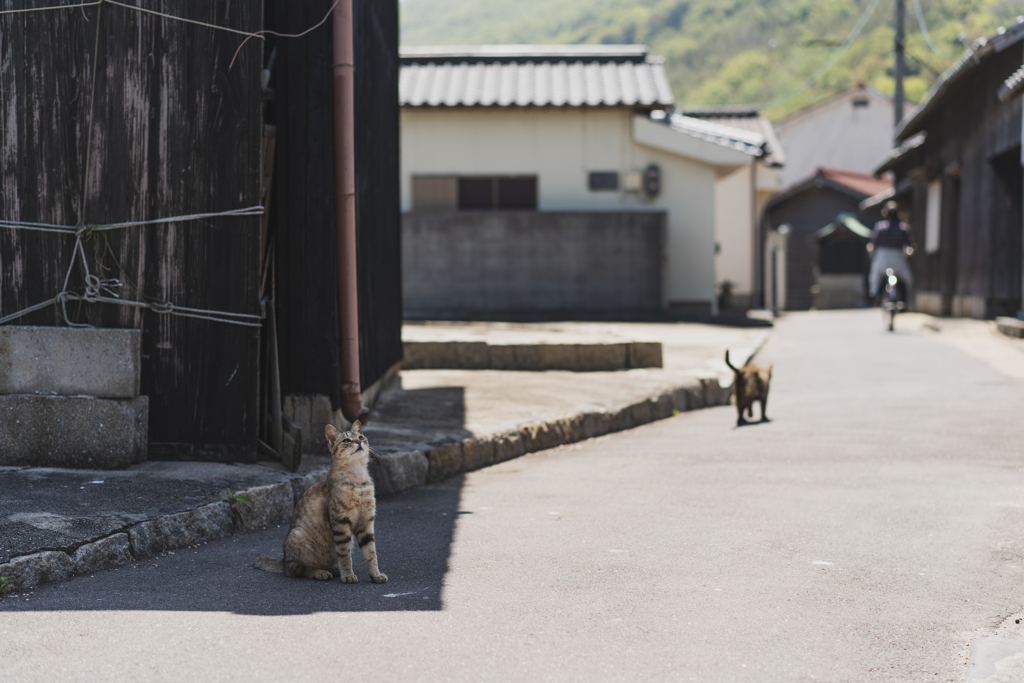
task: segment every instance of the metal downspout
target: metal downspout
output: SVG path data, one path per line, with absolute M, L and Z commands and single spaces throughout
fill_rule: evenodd
M 341 411 L 349 422 L 368 420 L 369 409 L 362 405 L 359 362 L 357 279 L 354 139 L 354 60 L 352 0 L 340 0 L 332 16 L 335 168 L 335 214 L 337 257 L 337 281 L 339 305 L 339 325 L 340 365 L 342 378 L 341 397 Z

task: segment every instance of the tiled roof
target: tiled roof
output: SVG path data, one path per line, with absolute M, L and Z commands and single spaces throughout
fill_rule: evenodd
M 758 134 L 764 139 L 765 151 L 764 163 L 770 166 L 780 167 L 785 164 L 785 155 L 781 144 L 770 121 L 757 110 L 749 107 L 713 107 L 683 108 L 682 113 L 688 117 L 700 119 L 736 129 L 744 130 Z
M 1005 102 L 1024 92 L 1024 65 L 1008 77 L 1000 87 L 998 91 L 998 96 L 1001 102 Z
M 821 167 L 818 172 L 821 176 L 857 191 L 868 197 L 873 196 L 881 192 L 892 189 L 892 181 L 887 178 L 879 178 L 872 175 L 839 169 L 825 167 Z
M 471 48 L 403 48 L 399 90 L 400 105 L 406 107 L 482 107 L 637 106 L 659 108 L 671 106 L 674 102 L 661 59 L 647 57 L 645 46 L 482 46 Z
M 675 113 L 670 116 L 668 123 L 673 130 L 690 136 L 744 152 L 753 156 L 762 157 L 765 153 L 766 140 L 760 133 L 729 126 L 699 118 L 689 116 L 679 113 Z
M 936 108 L 946 90 L 953 84 L 957 82 L 985 59 L 1008 48 L 1024 39 L 1024 20 L 1008 28 L 1000 28 L 996 35 L 989 38 L 981 38 L 976 41 L 958 58 L 956 62 L 939 77 L 930 89 L 924 100 L 910 111 L 905 116 L 895 132 L 896 138 L 901 141 L 919 131 L 924 117 Z
M 885 178 L 878 178 L 872 175 L 828 167 L 819 167 L 813 175 L 804 180 L 773 196 L 768 202 L 768 206 L 776 206 L 802 193 L 815 188 L 828 188 L 846 195 L 858 201 L 875 196 L 892 189 L 891 179 Z

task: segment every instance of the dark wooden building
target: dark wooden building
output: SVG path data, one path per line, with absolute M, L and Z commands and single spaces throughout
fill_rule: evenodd
M 924 101 L 906 115 L 896 132 L 898 145 L 875 172 L 891 171 L 895 176 L 894 196 L 912 228 L 918 249 L 910 262 L 915 276 L 915 307 L 928 313 L 982 318 L 1017 313 L 1021 308 L 1022 240 L 1021 100 L 1003 85 L 1021 67 L 1024 23 L 1020 23 L 993 37 L 976 41 L 938 80 Z
M 863 304 L 863 282 L 867 266 L 864 249 L 865 237 L 838 218 L 845 214 L 855 219 L 851 224 L 873 225 L 879 218 L 877 209 L 862 212 L 858 207 L 862 201 L 891 187 L 887 180 L 881 180 L 870 175 L 830 168 L 820 168 L 812 177 L 773 197 L 766 205 L 762 227 L 765 232 L 776 232 L 785 225 L 785 281 L 783 286 L 775 288 L 785 290 L 785 308 L 789 310 L 804 310 L 814 307 L 842 307 Z
M 0 131 L 0 219 L 11 223 L 0 228 L 0 322 L 23 325 L 84 325 L 142 329 L 142 393 L 149 396 L 149 457 L 253 461 L 265 416 L 269 341 L 261 299 L 276 300 L 282 390 L 320 392 L 338 401 L 337 309 L 333 207 L 331 20 L 301 38 L 265 40 L 244 36 L 268 28 L 294 35 L 323 20 L 333 2 L 289 3 L 280 0 L 194 3 L 170 0 L 159 7 L 166 17 L 108 4 L 65 10 L 0 14 L 0 105 L 6 113 Z M 358 249 L 362 386 L 369 387 L 401 358 L 397 0 L 355 4 Z M 31 9 L 37 3 L 15 0 L 3 4 L 3 10 Z M 115 223 L 176 219 L 107 229 Z M 269 162 L 276 127 L 277 153 L 273 167 Z M 141 306 L 113 303 L 114 298 L 142 302 Z M 258 213 L 269 201 L 269 221 Z

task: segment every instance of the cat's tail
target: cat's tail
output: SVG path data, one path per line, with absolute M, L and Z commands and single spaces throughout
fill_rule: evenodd
M 284 573 L 284 560 L 272 558 L 265 555 L 261 554 L 256 557 L 253 565 L 255 568 L 270 572 L 279 573 Z
M 728 348 L 725 352 L 725 362 L 728 367 L 733 370 L 733 371 L 738 373 L 739 371 L 736 367 L 731 364 L 729 357 L 729 353 Z

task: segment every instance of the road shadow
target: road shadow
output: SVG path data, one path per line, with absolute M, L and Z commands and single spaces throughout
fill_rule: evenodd
M 303 615 L 317 612 L 439 610 L 457 518 L 472 511 L 459 510 L 463 476 L 395 495 L 377 460 L 371 459 L 371 471 L 377 483 L 376 543 L 381 571 L 389 577 L 387 584 L 372 584 L 360 552 L 354 546 L 353 567 L 361 582 L 355 584 L 294 578 L 258 570 L 251 566 L 257 553 L 281 558 L 288 524 L 236 535 L 192 548 L 181 548 L 157 557 L 142 558 L 116 569 L 78 575 L 69 580 L 44 585 L 0 601 L 0 612 L 16 611 L 141 610 L 219 612 L 267 616 Z M 372 447 L 381 451 L 400 451 L 425 441 L 454 441 L 466 438 L 464 388 L 443 387 L 406 390 L 397 382 L 382 396 L 366 430 Z M 189 509 L 219 499 L 226 485 L 238 491 L 246 488 L 230 478 L 230 469 L 221 464 L 217 481 L 206 481 L 203 468 L 191 468 L 180 477 L 126 476 L 125 493 L 107 502 L 128 519 L 136 513 L 149 517 L 180 511 L 181 491 L 193 493 Z M 54 503 L 52 493 L 42 493 L 37 505 L 41 510 Z M 95 506 L 84 516 L 77 509 L 64 512 L 88 518 L 102 511 Z M 315 463 L 319 468 L 329 466 L 329 457 L 324 456 Z M 109 534 L 109 530 L 92 536 L 91 540 Z M 165 466 L 186 468 L 185 464 Z
M 465 430 L 465 388 L 460 386 L 405 389 L 400 376 L 382 394 L 376 404 L 366 429 L 366 433 L 374 449 L 394 450 L 426 440 L 438 439 L 459 440 L 473 435 Z
M 57 583 L 43 585 L 29 592 L 5 598 L 0 604 L 0 612 L 77 611 L 177 611 L 220 612 L 264 616 L 302 615 L 323 612 L 426 611 L 442 609 L 442 594 L 457 517 L 473 511 L 458 509 L 463 481 L 462 476 L 378 501 L 375 535 L 381 570 L 390 578 L 386 584 L 372 584 L 360 553 L 354 552 L 353 564 L 360 583 L 343 585 L 338 579 L 326 582 L 288 577 L 253 569 L 252 562 L 258 552 L 280 558 L 287 525 L 237 535 L 195 548 L 183 548 L 158 557 L 143 558 L 117 570 L 102 571 Z

